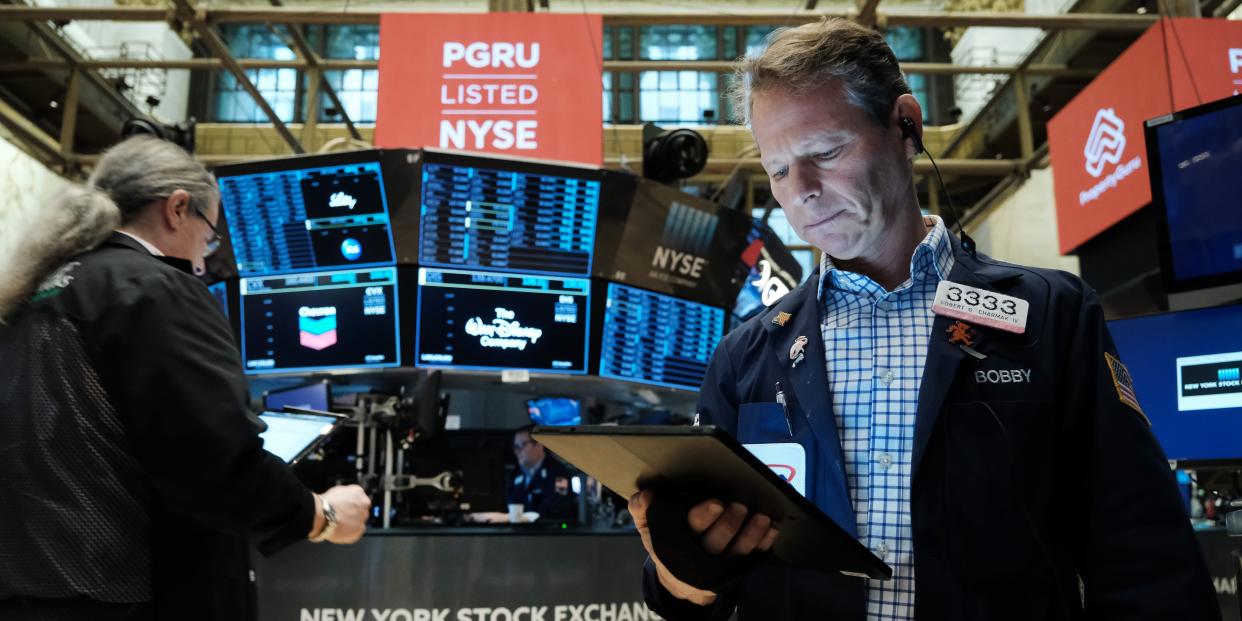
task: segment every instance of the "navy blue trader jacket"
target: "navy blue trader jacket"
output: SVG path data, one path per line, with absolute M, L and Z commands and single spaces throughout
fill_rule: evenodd
M 915 572 L 915 617 L 920 621 L 1124 620 L 1219 621 L 1215 592 L 1166 459 L 1141 412 L 1125 403 L 1105 354 L 1117 355 L 1096 296 L 1079 278 L 1062 272 L 1021 267 L 969 256 L 954 239 L 955 262 L 950 281 L 1025 299 L 1031 304 L 1025 333 L 1019 335 L 977 326 L 973 349 L 987 357 L 980 360 L 949 340 L 948 329 L 955 321 L 942 315 L 935 318 L 919 397 L 914 440 L 911 503 Z M 786 420 L 775 397 L 777 381 L 784 385 L 793 420 L 793 437 L 806 451 L 807 497 L 846 531 L 857 534 L 827 378 L 816 291 L 818 273 L 771 308 L 726 336 L 716 350 L 699 396 L 700 423 L 720 426 L 744 443 L 790 443 Z M 739 620 L 820 619 L 865 620 L 865 581 L 855 578 L 762 565 L 709 608 L 674 599 L 659 583 L 650 560 L 644 574 L 644 594 L 652 610 L 669 619 L 724 619 L 736 609 Z M 804 334 L 806 363 L 791 367 L 790 345 Z

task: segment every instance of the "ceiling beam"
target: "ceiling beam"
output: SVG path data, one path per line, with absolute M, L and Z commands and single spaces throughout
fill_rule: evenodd
M 211 26 L 204 22 L 187 0 L 172 0 L 174 6 L 179 9 L 181 19 L 191 25 L 198 39 L 203 42 L 212 53 L 221 60 L 225 68 L 229 71 L 265 114 L 278 133 L 296 155 L 306 152 L 300 143 L 247 76 L 245 71 L 232 55 L 227 46 Z
M 943 75 L 1011 75 L 1019 73 L 1035 76 L 1078 78 L 1093 78 L 1100 70 L 1072 68 L 1062 65 L 1032 65 L 1025 68 L 1015 65 L 992 65 L 978 66 L 956 65 L 949 63 L 901 63 L 901 69 L 908 74 Z M 195 58 L 175 60 L 101 59 L 79 61 L 78 66 L 94 69 L 161 69 L 216 70 L 227 69 L 224 61 L 218 58 Z M 646 71 L 681 71 L 686 70 L 731 73 L 735 67 L 731 61 L 604 61 L 603 71 L 628 73 Z M 0 73 L 18 73 L 56 69 L 66 69 L 71 66 L 70 62 L 54 59 L 32 59 L 24 61 L 0 61 Z M 234 59 L 244 69 L 266 68 L 307 70 L 313 67 L 309 61 L 300 60 Z M 366 60 L 337 60 L 319 59 L 318 66 L 322 70 L 376 69 L 379 62 Z
M 967 12 L 939 13 L 902 11 L 896 12 L 876 11 L 876 22 L 889 26 L 937 27 L 944 28 L 980 26 L 1042 29 L 1047 30 L 1079 29 L 1097 31 L 1141 32 L 1157 21 L 1158 15 L 1073 13 L 1054 15 L 1032 15 L 996 12 Z M 410 9 L 353 9 L 345 10 L 292 7 L 262 7 L 237 5 L 202 9 L 199 13 L 205 21 L 216 23 L 376 24 L 382 14 L 428 13 Z M 647 25 L 691 23 L 705 25 L 761 25 L 806 23 L 825 17 L 857 18 L 857 11 L 800 11 L 792 14 L 772 12 L 737 11 L 726 14 L 689 12 L 640 14 L 602 13 L 606 25 Z M 86 20 L 129 21 L 168 21 L 171 12 L 162 9 L 142 7 L 44 7 L 0 4 L 0 21 L 63 21 Z
M 322 61 L 312 47 L 302 31 L 301 26 L 296 24 L 286 24 L 285 27 L 290 36 L 295 50 L 310 68 L 322 69 L 316 73 L 319 77 L 319 86 L 328 97 L 332 105 L 341 117 L 351 136 L 357 140 L 364 140 L 360 134 L 338 96 L 337 92 L 328 79 L 322 68 Z M 281 0 L 269 0 L 274 7 L 283 7 Z M 307 104 L 313 106 L 318 106 L 318 101 L 312 101 Z

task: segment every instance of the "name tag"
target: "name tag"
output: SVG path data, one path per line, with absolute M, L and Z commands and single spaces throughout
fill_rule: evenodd
M 794 487 L 799 494 L 806 496 L 806 482 L 808 475 L 806 471 L 806 456 L 804 447 L 797 443 L 771 443 L 769 444 L 744 444 L 745 448 L 781 478 Z
M 936 313 L 980 325 L 1021 335 L 1025 330 L 1029 309 L 1029 303 L 1022 299 L 949 281 L 942 280 L 939 284 L 932 309 Z

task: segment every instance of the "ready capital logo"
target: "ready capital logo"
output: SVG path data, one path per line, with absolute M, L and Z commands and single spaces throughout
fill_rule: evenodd
M 1136 156 L 1125 162 L 1121 162 L 1127 143 L 1125 132 L 1126 124 L 1116 113 L 1114 108 L 1101 108 L 1097 112 L 1084 149 L 1086 172 L 1095 178 L 1100 178 L 1107 165 L 1116 165 L 1114 170 L 1089 189 L 1079 192 L 1079 205 L 1083 206 L 1095 200 L 1140 168 L 1142 164 L 1141 156 Z
M 1102 108 L 1097 113 L 1084 150 L 1086 161 L 1086 170 L 1092 177 L 1099 178 L 1107 164 L 1117 164 L 1120 160 L 1126 146 L 1125 129 L 1125 122 L 1116 115 L 1113 108 Z

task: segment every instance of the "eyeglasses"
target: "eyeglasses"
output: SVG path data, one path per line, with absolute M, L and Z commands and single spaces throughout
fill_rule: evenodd
M 520 451 L 529 445 L 537 443 L 533 440 L 527 440 L 520 443 L 514 443 L 513 449 L 515 453 Z
M 210 256 L 218 249 L 222 239 L 222 237 L 215 225 L 214 226 L 205 213 L 199 208 L 191 204 L 193 210 L 208 226 L 212 233 L 212 237 L 206 242 L 206 249 L 204 253 L 204 257 Z

